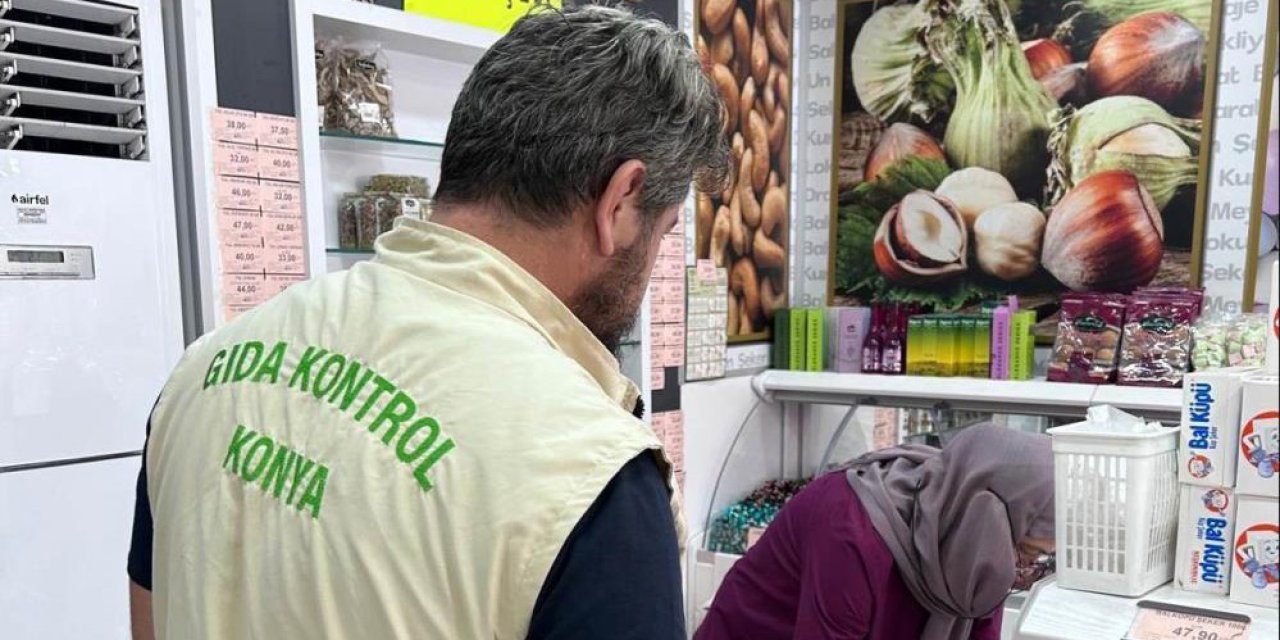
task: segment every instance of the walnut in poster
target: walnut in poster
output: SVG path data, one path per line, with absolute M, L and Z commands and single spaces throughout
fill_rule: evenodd
M 726 114 L 726 138 L 730 140 L 733 156 L 730 180 L 721 194 L 699 194 L 696 206 L 696 259 L 711 259 L 717 267 L 727 267 L 729 274 L 729 342 L 768 339 L 775 310 L 786 307 L 790 197 L 792 49 L 794 8 L 792 0 L 696 0 L 697 35 L 696 45 L 704 67 L 723 98 Z

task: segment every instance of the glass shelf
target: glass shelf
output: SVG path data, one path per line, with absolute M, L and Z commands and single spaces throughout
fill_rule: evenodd
M 326 249 L 326 253 L 332 255 L 350 255 L 370 257 L 374 256 L 374 251 L 371 249 L 336 248 L 335 248 L 331 247 Z
M 444 148 L 444 143 L 422 140 L 359 135 L 341 131 L 322 131 L 320 133 L 321 149 L 326 152 L 340 152 L 393 157 L 439 162 Z

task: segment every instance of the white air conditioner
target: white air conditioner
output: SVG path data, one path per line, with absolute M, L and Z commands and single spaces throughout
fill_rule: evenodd
M 128 618 L 124 571 L 136 478 L 148 412 L 183 346 L 161 10 L 161 0 L 0 0 L 0 619 L 1 637 L 127 638 Z

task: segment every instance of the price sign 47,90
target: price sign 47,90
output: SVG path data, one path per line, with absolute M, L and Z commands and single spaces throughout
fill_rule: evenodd
M 1222 612 L 1201 610 L 1164 603 L 1144 601 L 1139 603 L 1139 611 L 1125 640 L 1245 640 L 1249 638 L 1250 619 L 1246 616 Z

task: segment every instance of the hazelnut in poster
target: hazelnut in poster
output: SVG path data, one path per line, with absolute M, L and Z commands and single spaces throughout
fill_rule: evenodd
M 1146 285 L 1191 286 L 1198 284 L 1210 145 L 1218 18 L 1213 0 L 924 0 L 892 3 L 868 0 L 841 0 L 839 7 L 832 227 L 831 301 L 838 306 L 876 301 L 923 303 L 940 310 L 959 309 L 1008 294 L 1018 294 L 1024 306 L 1052 310 L 1064 291 L 1129 292 Z M 1046 318 L 1037 335 L 1052 336 L 1056 322 Z

